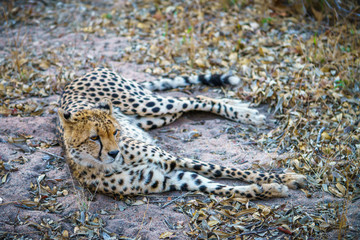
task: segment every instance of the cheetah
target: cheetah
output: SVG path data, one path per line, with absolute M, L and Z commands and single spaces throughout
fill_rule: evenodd
M 172 79 L 161 79 L 151 82 L 138 83 L 124 78 L 112 71 L 105 68 L 99 68 L 71 82 L 65 87 L 60 99 L 58 114 L 58 128 L 63 140 L 67 159 L 73 174 L 80 183 L 92 190 L 112 195 L 129 195 L 158 193 L 177 190 L 186 191 L 198 191 L 210 194 L 229 196 L 233 195 L 249 199 L 279 197 L 288 197 L 288 187 L 294 189 L 305 186 L 306 180 L 303 175 L 266 173 L 230 168 L 187 158 L 177 157 L 159 148 L 145 130 L 160 127 L 171 123 L 180 117 L 183 113 L 194 110 L 214 113 L 234 121 L 256 125 L 263 124 L 265 117 L 249 106 L 236 100 L 222 99 L 214 99 L 200 96 L 196 97 L 164 97 L 151 92 L 155 90 L 162 90 L 200 83 L 214 86 L 231 85 L 237 85 L 241 79 L 231 74 L 213 75 L 204 75 L 185 77 L 176 77 Z M 209 178 L 224 178 L 241 180 L 251 184 L 244 186 L 231 186 L 214 182 Z

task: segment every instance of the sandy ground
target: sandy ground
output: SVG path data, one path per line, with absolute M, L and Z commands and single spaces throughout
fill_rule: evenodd
M 68 168 L 63 160 L 49 165 L 47 154 L 38 149 L 31 153 L 27 152 L 25 145 L 7 143 L 8 138 L 24 135 L 33 136 L 32 142 L 45 142 L 50 143 L 56 141 L 55 130 L 55 122 L 56 114 L 47 113 L 40 117 L 14 117 L 0 118 L 0 156 L 3 161 L 10 162 L 21 157 L 29 160 L 24 164 L 15 164 L 18 170 L 10 174 L 6 182 L 0 189 L 1 204 L 0 229 L 5 232 L 26 233 L 34 232 L 34 228 L 30 226 L 29 222 L 40 222 L 43 218 L 59 221 L 79 209 L 83 199 L 78 192 L 84 192 L 78 184 L 73 182 Z M 233 135 L 229 129 L 238 129 L 245 126 L 205 113 L 189 113 L 173 124 L 150 132 L 158 140 L 158 144 L 163 148 L 177 155 L 195 158 L 214 163 L 241 168 L 251 167 L 251 163 L 268 164 L 277 155 L 261 152 L 243 140 Z M 175 233 L 173 239 L 184 239 L 188 237 L 183 233 L 189 230 L 188 224 L 189 218 L 185 215 L 173 210 L 174 204 L 161 208 L 169 199 L 182 194 L 178 192 L 145 196 L 150 203 L 137 206 L 128 205 L 125 201 L 119 201 L 101 194 L 91 195 L 92 201 L 85 201 L 89 212 L 99 214 L 106 222 L 106 229 L 121 236 L 134 237 L 139 236 L 143 239 L 157 239 L 162 233 L 170 231 Z M 17 201 L 30 198 L 29 188 L 31 182 L 35 184 L 38 176 L 46 173 L 47 179 L 62 179 L 56 183 L 58 188 L 70 186 L 69 195 L 56 198 L 58 202 L 66 206 L 64 211 L 60 213 L 50 213 L 43 211 L 22 209 L 16 206 Z M 299 205 L 310 207 L 320 202 L 329 201 L 341 201 L 324 193 L 314 193 L 313 198 L 307 198 L 302 191 L 290 190 L 290 198 L 265 200 L 260 200 L 256 202 L 268 205 L 278 204 Z M 350 223 L 358 224 L 359 215 L 356 204 L 350 204 L 348 219 Z M 54 146 L 43 150 L 57 155 L 62 156 L 62 150 L 60 146 Z M 74 231 L 71 222 L 62 221 L 62 227 L 70 232 Z M 201 136 L 188 142 L 190 131 L 198 131 Z M 178 225 L 184 228 L 172 230 L 164 221 L 174 225 Z M 55 102 L 58 96 L 53 96 L 47 99 L 49 103 Z M 235 181 L 225 181 L 229 184 L 242 184 Z M 31 234 L 36 238 L 41 237 L 35 233 Z M 144 197 L 138 197 L 141 201 Z
M 57 114 L 52 111 L 59 96 L 54 95 L 47 98 L 26 100 L 42 101 L 47 104 L 45 113 L 40 116 L 32 117 L 0 117 L 0 159 L 6 163 L 12 163 L 17 169 L 10 173 L 4 183 L 0 187 L 0 232 L 7 233 L 9 238 L 15 233 L 36 239 L 44 237 L 32 224 L 50 220 L 59 221 L 62 229 L 69 231 L 70 237 L 74 232 L 74 223 L 66 218 L 80 209 L 85 204 L 89 213 L 98 214 L 106 223 L 105 229 L 120 236 L 145 239 L 158 239 L 162 233 L 169 231 L 175 233 L 170 239 L 185 239 L 189 238 L 185 233 L 189 228 L 189 217 L 181 213 L 174 211 L 175 204 L 171 204 L 164 208 L 160 207 L 183 193 L 179 192 L 168 193 L 136 197 L 141 200 L 145 197 L 145 204 L 135 206 L 124 200 L 119 200 L 99 194 L 90 194 L 73 181 L 68 167 L 62 159 L 55 160 L 43 151 L 63 157 L 63 151 L 57 143 L 55 121 Z M 158 145 L 164 149 L 176 155 L 243 169 L 251 167 L 253 163 L 277 168 L 276 162 L 272 162 L 277 154 L 261 152 L 249 141 L 238 137 L 238 133 L 248 131 L 249 127 L 206 113 L 188 113 L 171 125 L 149 132 L 152 136 L 158 140 Z M 128 44 L 126 40 L 118 37 L 109 35 L 105 39 L 89 35 L 88 41 L 83 41 L 80 34 L 67 33 L 60 29 L 55 32 L 43 33 L 34 27 L 33 31 L 26 30 L 33 40 L 32 44 L 34 48 L 42 48 L 50 43 L 43 40 L 51 37 L 53 46 L 64 44 L 73 45 L 76 53 L 80 56 L 88 58 L 95 54 L 99 58 L 106 58 L 117 53 L 117 49 L 122 48 Z M 57 201 L 63 205 L 63 211 L 58 213 L 51 213 L 46 210 L 35 210 L 20 208 L 17 201 L 31 198 L 30 183 L 36 184 L 38 177 L 45 173 L 50 186 L 55 186 L 59 189 L 69 189 L 68 194 L 57 197 Z M 304 192 L 297 190 L 290 190 L 290 197 L 282 199 L 260 200 L 255 202 L 267 205 L 284 204 L 296 206 L 300 205 L 310 209 L 318 203 L 323 202 L 343 201 L 323 192 L 315 192 L 311 198 L 307 198 Z M 154 79 L 142 71 L 146 66 L 129 63 L 124 63 L 108 60 L 114 70 L 129 78 L 135 78 L 140 81 Z M 358 206 L 357 202 L 349 204 L 347 217 L 351 227 L 356 229 L 360 227 Z M 21 143 L 17 144 L 9 143 L 9 137 L 18 137 L 23 135 L 30 136 L 28 140 L 35 145 L 41 143 L 50 144 L 49 148 L 35 147 L 29 150 L 28 145 Z M 223 97 L 219 90 L 211 91 L 205 93 L 199 92 L 203 95 L 219 97 Z M 191 131 L 198 131 L 201 136 L 188 142 Z M 175 96 L 184 95 L 184 93 L 169 92 L 161 94 Z M 337 239 L 336 231 L 329 232 L 329 239 Z M 0 44 L 6 44 L 7 39 L 0 37 Z M 14 160 L 25 159 L 25 164 L 20 164 Z M 224 181 L 229 184 L 243 184 L 235 181 Z M 169 226 L 166 222 L 179 227 L 176 229 Z M 254 130 L 267 131 L 267 128 Z M 87 197 L 81 196 L 82 191 Z M 262 113 L 266 114 L 262 108 Z

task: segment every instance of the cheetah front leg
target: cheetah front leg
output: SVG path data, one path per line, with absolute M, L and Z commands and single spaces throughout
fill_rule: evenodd
M 162 183 L 153 183 L 146 180 L 148 177 L 141 178 L 141 181 L 148 182 L 142 188 L 144 192 L 153 193 L 174 190 L 179 190 L 200 191 L 208 193 L 212 193 L 222 195 L 235 195 L 240 197 L 253 198 L 282 197 L 286 197 L 288 188 L 284 185 L 277 183 L 282 181 L 282 177 L 276 178 L 275 174 L 264 174 L 256 172 L 250 172 L 223 167 L 194 160 L 183 158 L 177 158 L 155 146 L 144 143 L 128 137 L 123 137 L 119 145 L 121 153 L 124 163 L 118 163 L 120 169 L 125 165 L 129 169 L 132 167 L 146 166 L 147 170 L 152 169 L 151 179 L 155 176 L 154 172 L 156 171 L 156 176 L 167 180 Z M 255 183 L 247 186 L 228 186 L 214 182 L 203 176 L 214 177 L 228 177 Z M 152 186 L 151 189 L 147 189 L 146 186 Z M 140 186 L 143 183 L 139 182 Z
M 229 196 L 233 195 L 237 197 L 241 197 L 249 199 L 260 199 L 265 198 L 284 197 L 288 197 L 288 188 L 285 186 L 277 183 L 261 184 L 254 184 L 243 186 L 231 186 L 218 183 L 215 182 L 194 172 L 180 170 L 176 170 L 167 174 L 168 178 L 169 177 L 166 190 L 169 191 L 177 190 L 184 191 L 198 191 L 210 194 L 214 194 L 224 196 Z
M 298 174 L 288 173 L 283 174 L 269 173 L 263 173 L 258 171 L 246 170 L 242 170 L 234 168 L 230 168 L 221 166 L 215 164 L 207 163 L 196 160 L 188 159 L 189 158 L 178 159 L 178 164 L 180 168 L 185 170 L 192 171 L 196 172 L 202 175 L 207 177 L 214 178 L 235 179 L 251 183 L 264 184 L 273 183 L 277 183 L 284 184 L 288 187 L 292 189 L 296 189 L 304 187 L 307 185 L 306 177 L 302 175 Z

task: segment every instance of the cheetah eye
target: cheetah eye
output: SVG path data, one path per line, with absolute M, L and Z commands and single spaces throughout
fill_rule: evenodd
M 95 136 L 91 136 L 90 139 L 94 141 L 99 140 L 99 136 L 97 135 Z
M 118 129 L 114 131 L 113 135 L 116 136 L 118 134 L 119 130 Z

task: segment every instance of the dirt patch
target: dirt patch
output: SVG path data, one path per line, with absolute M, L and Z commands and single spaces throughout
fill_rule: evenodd
M 22 118 L 16 117 L 0 118 L 1 131 L 0 140 L 1 159 L 7 163 L 12 163 L 17 170 L 9 174 L 5 183 L 1 187 L 1 207 L 0 228 L 10 236 L 14 233 L 36 237 L 42 237 L 45 229 L 36 229 L 32 223 L 39 223 L 46 219 L 46 221 L 60 221 L 62 231 L 74 232 L 74 223 L 65 219 L 85 207 L 87 212 L 99 215 L 105 223 L 104 229 L 119 236 L 138 237 L 145 239 L 157 239 L 165 232 L 173 232 L 172 239 L 192 239 L 184 233 L 190 231 L 189 224 L 190 218 L 184 214 L 173 210 L 176 204 L 172 204 L 164 208 L 162 206 L 184 193 L 177 192 L 144 196 L 120 201 L 100 194 L 92 194 L 74 182 L 67 166 L 62 159 L 54 159 L 44 151 L 62 157 L 62 148 L 57 145 L 44 149 L 27 149 L 26 144 L 13 144 L 6 142 L 11 137 L 27 136 L 34 144 L 52 143 L 57 141 L 55 134 L 55 122 L 56 114 L 46 114 L 40 117 L 28 117 Z M 235 133 L 246 126 L 226 120 L 210 114 L 202 113 L 189 113 L 173 124 L 150 132 L 152 136 L 158 140 L 158 144 L 164 149 L 179 156 L 189 157 L 209 162 L 243 169 L 251 167 L 255 163 L 264 166 L 278 166 L 271 160 L 277 156 L 273 153 L 265 153 L 258 150 L 250 143 L 246 142 Z M 38 177 L 45 174 L 47 181 L 55 180 L 56 184 L 51 184 L 59 189 L 68 189 L 70 193 L 65 196 L 61 195 L 55 200 L 62 205 L 60 213 L 49 212 L 45 209 L 31 210 L 19 201 L 33 198 L 30 188 L 31 183 L 36 184 Z M 312 198 L 307 198 L 302 191 L 290 190 L 290 197 L 282 199 L 259 200 L 254 202 L 261 204 L 268 205 L 306 206 L 309 210 L 317 204 L 323 204 L 327 202 L 342 201 L 322 192 L 313 193 Z M 348 221 L 355 226 L 358 224 L 357 203 L 348 205 Z M 202 195 L 196 196 L 187 196 L 174 202 L 182 202 L 197 198 L 204 199 Z M 227 180 L 222 182 L 233 185 L 244 184 L 240 182 Z M 191 139 L 191 131 L 197 131 L 201 136 Z M 28 159 L 22 164 L 15 161 L 20 158 Z
M 101 1 L 84 2 L 16 1 L 0 4 L 6 11 L 0 30 L 0 238 L 59 238 L 148 239 L 169 238 L 174 239 L 215 238 L 215 233 L 222 238 L 236 238 L 225 233 L 234 232 L 238 238 L 304 238 L 314 236 L 320 239 L 359 238 L 360 220 L 357 178 L 352 175 L 352 180 L 342 177 L 340 170 L 352 167 L 355 174 L 358 162 L 348 157 L 359 154 L 358 125 L 359 106 L 356 80 L 359 73 L 358 62 L 359 56 L 356 39 L 350 43 L 343 39 L 344 33 L 354 37 L 359 31 L 358 26 L 352 25 L 331 29 L 317 25 L 314 21 L 304 21 L 253 3 L 220 6 L 215 2 L 201 4 L 185 1 L 181 3 L 164 1 L 155 8 L 153 2 Z M 160 147 L 176 155 L 243 169 L 259 169 L 269 171 L 281 171 L 288 167 L 307 174 L 310 184 L 306 190 L 290 190 L 289 198 L 252 201 L 248 203 L 219 197 L 175 192 L 117 199 L 88 191 L 73 180 L 57 138 L 55 126 L 57 100 L 63 86 L 78 76 L 98 66 L 106 66 L 128 78 L 138 81 L 150 81 L 161 75 L 202 73 L 209 69 L 215 72 L 237 71 L 244 81 L 237 89 L 216 89 L 205 87 L 194 87 L 161 93 L 166 96 L 194 96 L 199 94 L 214 97 L 232 97 L 263 104 L 257 107 L 267 118 L 267 124 L 261 128 L 235 123 L 207 113 L 188 113 L 171 125 L 150 132 Z M 340 147 L 341 154 L 311 157 L 318 142 L 324 145 L 323 153 Z M 337 135 L 338 131 L 353 142 L 343 146 Z M 320 142 L 315 140 L 323 126 L 329 128 L 324 133 Z M 222 182 L 232 185 L 245 184 L 240 182 L 227 180 Z M 326 145 L 334 139 L 340 144 Z M 319 172 L 320 166 L 331 174 Z M 331 159 L 330 164 L 317 158 Z M 346 181 L 352 181 L 345 190 Z

